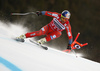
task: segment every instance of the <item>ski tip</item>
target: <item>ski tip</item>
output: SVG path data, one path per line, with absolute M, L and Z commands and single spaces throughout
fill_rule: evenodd
M 48 48 L 45 49 L 48 50 Z

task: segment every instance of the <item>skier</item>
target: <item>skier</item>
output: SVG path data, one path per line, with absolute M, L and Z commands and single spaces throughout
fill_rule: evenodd
M 64 30 L 66 30 L 68 38 L 69 38 L 68 46 L 67 49 L 71 50 L 71 45 L 73 41 L 73 35 L 72 37 L 71 27 L 69 22 L 70 16 L 70 12 L 68 10 L 64 10 L 61 14 L 56 12 L 44 11 L 37 11 L 36 13 L 38 16 L 43 15 L 49 16 L 54 18 L 53 19 L 50 23 L 43 27 L 38 31 L 34 31 L 34 32 L 27 33 L 16 38 L 21 39 L 23 39 L 37 36 L 46 35 L 46 37 L 42 38 L 36 42 L 40 43 L 38 44 L 42 44 L 49 41 L 57 38 L 61 36 L 62 33 L 60 33 Z

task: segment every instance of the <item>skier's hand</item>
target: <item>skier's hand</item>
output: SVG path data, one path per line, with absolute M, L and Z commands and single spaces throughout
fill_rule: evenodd
M 36 11 L 36 13 L 38 16 L 42 15 L 41 11 Z
M 71 44 L 68 44 L 68 45 L 67 49 L 70 50 L 71 50 Z

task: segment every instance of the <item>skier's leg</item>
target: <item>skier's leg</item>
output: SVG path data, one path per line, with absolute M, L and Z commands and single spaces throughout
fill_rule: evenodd
M 45 36 L 47 42 L 48 41 L 49 41 L 57 38 L 61 36 L 62 33 L 59 31 L 55 31 L 53 32 L 49 34 L 48 33 L 46 38 Z
M 48 36 L 37 41 L 39 44 L 42 44 L 46 42 L 57 38 L 61 36 L 61 32 L 59 31 L 53 31 L 50 27 L 49 25 L 48 28 L 49 29 L 45 34 Z
M 43 38 L 42 38 L 37 41 L 39 44 L 42 44 L 48 41 L 46 39 L 45 37 Z M 46 34 L 45 35 L 50 33 L 54 31 L 50 28 L 49 24 L 47 30 L 45 33 L 42 34 Z M 43 30 L 43 29 L 42 28 L 42 30 Z
M 37 36 L 41 36 L 42 34 L 42 30 L 40 30 L 38 31 L 30 32 L 25 34 L 26 38 L 28 38 Z
M 38 36 L 45 35 L 47 33 L 48 29 L 48 25 L 47 25 L 43 27 L 38 31 L 36 31 L 28 33 L 25 34 L 26 38 Z
M 47 25 L 43 27 L 38 31 L 36 31 L 24 34 L 16 38 L 20 39 L 23 39 L 31 37 L 39 36 L 44 35 L 47 33 L 48 29 L 48 25 Z

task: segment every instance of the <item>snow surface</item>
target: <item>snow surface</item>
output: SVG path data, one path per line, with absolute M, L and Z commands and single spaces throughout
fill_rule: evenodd
M 76 58 L 74 54 L 74 56 L 70 54 L 54 49 L 53 49 L 49 47 L 49 49 L 47 50 L 45 50 L 35 44 L 31 43 L 28 38 L 27 40 L 26 38 L 26 42 L 24 43 L 17 42 L 12 39 L 14 37 L 27 32 L 27 29 L 23 27 L 20 25 L 10 25 L 8 26 L 4 25 L 3 26 L 4 22 L 0 22 L 0 59 L 2 59 L 5 61 L 0 61 L 0 71 L 100 71 L 100 63 L 95 62 L 90 60 L 79 57 Z M 19 69 L 15 69 L 15 67 L 11 68 L 11 66 L 15 66 Z

